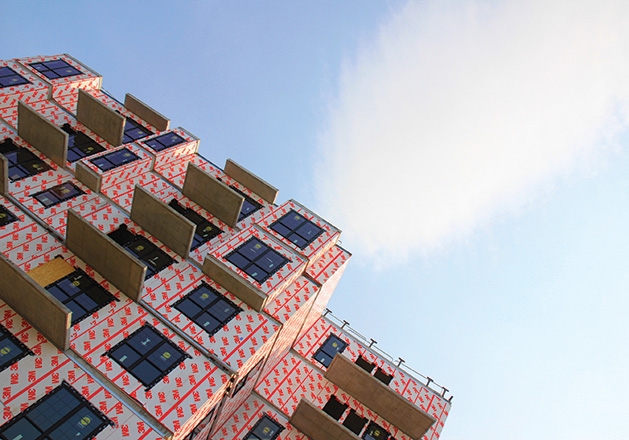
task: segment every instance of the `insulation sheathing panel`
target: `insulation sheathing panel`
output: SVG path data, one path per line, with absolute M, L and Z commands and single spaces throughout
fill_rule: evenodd
M 40 79 L 14 60 L 0 61 L 0 67 L 8 67 L 28 81 L 30 83 L 14 86 L 6 87 L 2 88 L 2 96 L 0 99 L 0 116 L 8 122 L 14 127 L 16 127 L 17 109 L 17 102 L 22 101 L 28 104 L 29 103 L 46 100 L 50 93 L 50 86 Z
M 254 311 L 244 303 L 203 274 L 200 270 L 190 264 L 186 269 L 177 271 L 172 278 L 157 288 L 149 290 L 144 297 L 145 301 L 166 319 L 183 331 L 223 362 L 236 370 L 246 363 L 261 350 L 277 330 L 277 325 L 264 315 Z M 222 328 L 211 336 L 200 327 L 175 308 L 173 304 L 199 286 L 203 282 L 208 284 L 242 310 Z
M 97 439 L 154 439 L 162 438 L 125 405 L 81 369 L 63 353 L 58 350 L 17 314 L 4 303 L 0 301 L 0 323 L 32 351 L 34 355 L 28 355 L 4 371 L 0 372 L 0 383 L 2 387 L 3 421 L 6 422 L 34 403 L 52 389 L 65 380 L 94 406 L 112 421 L 116 425 L 107 427 L 97 435 Z
M 152 317 L 144 308 L 134 303 L 126 306 L 95 325 L 91 330 L 74 339 L 75 350 L 88 362 L 97 369 L 119 388 L 143 405 L 146 410 L 174 433 L 211 397 L 227 382 L 228 378 L 218 367 L 191 347 L 158 320 Z M 123 368 L 103 353 L 142 326 L 146 321 L 188 354 L 191 358 L 187 358 L 149 390 Z

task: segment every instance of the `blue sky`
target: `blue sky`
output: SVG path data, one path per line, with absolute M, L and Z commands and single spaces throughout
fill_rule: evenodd
M 442 439 L 626 439 L 629 435 L 629 396 L 627 327 L 629 239 L 627 123 L 629 88 L 629 9 L 622 2 L 426 1 L 389 1 L 377 2 L 179 2 L 17 2 L 4 6 L 2 59 L 40 54 L 69 53 L 103 75 L 105 88 L 120 98 L 131 92 L 201 138 L 201 153 L 221 166 L 229 156 L 280 188 L 279 201 L 293 198 L 314 209 L 343 230 L 343 245 L 355 255 L 329 307 L 364 335 L 376 339 L 380 347 L 453 391 L 454 405 Z

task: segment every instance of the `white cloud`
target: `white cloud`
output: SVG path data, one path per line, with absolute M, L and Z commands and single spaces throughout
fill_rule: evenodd
M 354 59 L 346 62 L 338 86 L 338 95 L 330 102 L 327 122 L 320 135 L 321 160 L 316 169 L 320 210 L 344 230 L 344 242 L 350 242 L 352 249 L 381 263 L 398 261 L 413 252 L 427 253 L 490 223 L 498 215 L 520 208 L 550 182 L 609 152 L 619 134 L 627 128 L 627 105 L 629 101 L 629 1 L 517 1 L 501 2 L 459 1 L 412 1 L 388 18 L 373 41 L 364 45 Z

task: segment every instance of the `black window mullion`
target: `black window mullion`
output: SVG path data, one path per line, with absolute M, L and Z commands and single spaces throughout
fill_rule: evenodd
M 46 430 L 41 435 L 37 440 L 41 439 L 44 440 L 51 433 L 60 426 L 62 425 L 75 414 L 82 409 L 86 407 L 84 405 L 81 401 L 76 407 L 69 412 L 63 415 L 65 416 L 59 420 Z M 30 417 L 26 416 L 27 419 L 35 426 L 39 429 L 39 428 Z

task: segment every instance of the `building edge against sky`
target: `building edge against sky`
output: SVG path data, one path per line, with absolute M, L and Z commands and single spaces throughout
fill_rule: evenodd
M 121 103 L 102 89 L 102 76 L 66 54 L 0 61 L 0 377 L 3 411 L 0 439 L 37 438 L 157 439 L 307 439 L 438 439 L 452 405 L 449 391 L 377 349 L 373 340 L 366 339 L 325 308 L 351 256 L 338 242 L 341 231 L 294 200 L 276 203 L 278 189 L 229 159 L 222 169 L 198 154 L 199 139 L 181 127 L 170 128 L 170 120 L 131 94 Z

